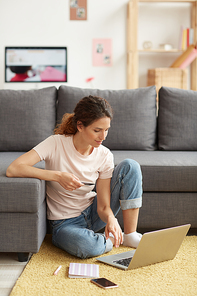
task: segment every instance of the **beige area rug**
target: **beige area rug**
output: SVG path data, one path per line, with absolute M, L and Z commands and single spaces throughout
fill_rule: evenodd
M 145 267 L 129 271 L 125 271 L 100 263 L 93 258 L 84 260 L 79 259 L 68 254 L 52 245 L 51 240 L 51 235 L 47 235 L 40 249 L 39 253 L 33 255 L 30 261 L 11 292 L 10 296 L 50 296 L 52 295 L 57 296 L 90 295 L 94 296 L 99 295 L 129 295 L 133 296 L 146 295 L 146 296 L 153 295 L 173 295 L 180 296 L 197 295 L 197 236 L 187 236 L 184 240 L 181 247 L 176 255 L 175 259 Z M 90 282 L 90 279 L 72 279 L 68 278 L 68 269 L 71 262 L 87 263 L 92 264 L 99 264 L 100 277 L 105 277 L 118 284 L 119 287 L 106 290 L 98 287 Z M 112 249 L 111 254 L 130 250 L 129 248 L 121 246 L 122 247 Z M 57 276 L 54 276 L 53 273 L 59 265 L 63 265 Z

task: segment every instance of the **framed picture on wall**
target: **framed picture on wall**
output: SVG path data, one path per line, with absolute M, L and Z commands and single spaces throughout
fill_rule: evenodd
M 87 0 L 70 0 L 70 20 L 87 20 Z
M 28 47 L 23 46 L 19 47 L 15 46 L 16 47 L 5 47 L 5 82 L 15 83 L 22 82 L 28 83 L 31 82 L 67 82 L 67 47 Z
M 112 66 L 112 39 L 93 39 L 92 58 L 93 56 L 93 66 L 99 66 L 97 67 L 108 66 Z

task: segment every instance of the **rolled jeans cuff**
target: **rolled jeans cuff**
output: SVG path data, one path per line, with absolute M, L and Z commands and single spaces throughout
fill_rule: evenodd
M 113 248 L 113 244 L 111 240 L 109 239 L 106 240 L 106 246 L 104 254 L 105 253 L 110 252 Z
M 120 200 L 120 206 L 122 210 L 132 209 L 136 208 L 140 208 L 142 205 L 142 197 L 139 197 L 139 198 L 124 200 Z

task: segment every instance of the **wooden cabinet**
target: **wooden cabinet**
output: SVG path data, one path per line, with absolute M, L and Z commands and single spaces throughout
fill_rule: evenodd
M 190 4 L 191 8 L 190 25 L 194 30 L 194 44 L 197 44 L 197 0 L 169 0 L 165 1 L 159 0 L 129 0 L 127 8 L 127 89 L 139 88 L 139 53 L 142 52 L 158 55 L 157 54 L 179 53 L 183 52 L 177 49 L 168 50 L 168 51 L 160 49 L 150 49 L 138 50 L 138 24 L 139 6 L 139 2 L 153 3 L 160 2 L 188 3 Z M 197 91 L 197 58 L 192 63 L 190 67 L 191 71 L 190 78 L 190 88 Z M 160 65 L 157 66 L 160 67 Z

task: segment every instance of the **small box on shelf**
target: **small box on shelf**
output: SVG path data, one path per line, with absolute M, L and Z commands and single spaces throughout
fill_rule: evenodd
M 147 82 L 147 86 L 155 85 L 156 86 L 157 96 L 157 102 L 158 100 L 158 93 L 159 89 L 163 86 L 170 87 L 185 89 L 187 89 L 187 76 L 188 72 L 187 69 L 173 68 L 155 68 L 153 69 L 148 69 Z

